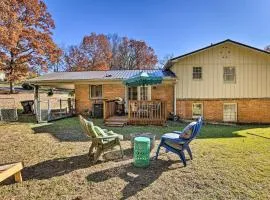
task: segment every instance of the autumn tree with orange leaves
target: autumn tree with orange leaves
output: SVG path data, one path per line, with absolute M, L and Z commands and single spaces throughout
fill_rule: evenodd
M 106 36 L 102 34 L 98 34 L 92 33 L 88 36 L 84 36 L 82 43 L 78 46 L 73 46 L 69 47 L 68 52 L 67 50 L 66 57 L 67 71 L 77 71 L 98 70 L 108 70 L 110 67 L 110 62 L 112 57 L 112 53 L 110 48 L 110 44 Z
M 51 30 L 55 28 L 54 22 L 50 14 L 48 13 L 47 8 L 44 2 L 40 0 L 1 0 L 0 5 L 0 70 L 4 71 L 10 84 L 10 92 L 13 93 L 13 83 L 24 78 L 30 71 L 41 70 L 46 71 L 49 63 L 55 63 L 62 52 L 53 41 L 52 38 L 52 34 Z
M 66 70 L 69 71 L 77 71 L 98 70 L 121 69 L 150 69 L 154 68 L 157 62 L 157 57 L 153 49 L 146 44 L 146 42 L 132 39 L 128 39 L 127 37 L 120 37 L 116 34 L 110 35 L 92 33 L 88 36 L 85 36 L 82 41 L 80 45 L 76 46 L 72 46 L 68 48 L 65 55 L 65 59 L 67 67 Z
M 157 57 L 155 54 L 154 49 L 148 46 L 145 41 L 140 41 L 132 39 L 128 39 L 127 37 L 123 37 L 121 42 L 120 42 L 118 51 L 115 57 L 114 64 L 113 62 L 112 68 L 115 69 L 150 69 L 154 68 L 154 67 L 158 60 L 157 61 Z

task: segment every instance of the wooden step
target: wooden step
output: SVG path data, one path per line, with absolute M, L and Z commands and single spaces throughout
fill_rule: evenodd
M 114 127 L 122 127 L 127 123 L 120 122 L 116 122 L 110 121 L 108 122 L 109 121 L 105 122 L 105 126 Z

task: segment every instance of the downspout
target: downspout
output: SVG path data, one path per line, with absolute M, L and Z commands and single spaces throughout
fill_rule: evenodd
M 174 84 L 174 106 L 173 104 L 174 108 L 174 115 L 178 114 L 176 112 L 176 102 L 177 104 L 176 99 L 176 81 Z

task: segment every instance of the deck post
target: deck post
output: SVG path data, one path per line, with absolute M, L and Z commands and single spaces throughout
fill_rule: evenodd
M 107 113 L 106 115 L 107 111 L 107 101 L 105 100 L 103 100 L 103 120 L 106 120 L 107 117 Z
M 130 101 L 128 101 L 128 121 L 130 121 L 131 109 Z
M 48 114 L 47 120 L 50 121 L 51 119 L 51 115 L 50 117 L 51 112 L 50 101 L 50 99 L 48 99 L 48 111 L 47 116 Z
M 62 99 L 60 97 L 60 118 L 62 118 Z
M 35 109 L 34 109 L 35 111 L 37 123 L 39 123 L 41 120 L 40 111 L 40 107 L 39 103 L 40 105 L 39 98 L 39 87 L 38 85 L 34 85 L 34 105 Z
M 68 113 L 71 117 L 73 111 L 72 110 L 71 98 L 69 98 L 67 99 L 68 105 Z

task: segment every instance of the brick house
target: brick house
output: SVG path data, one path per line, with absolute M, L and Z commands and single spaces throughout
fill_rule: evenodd
M 60 72 L 48 74 L 30 80 L 30 82 L 36 85 L 63 88 L 75 89 L 76 109 L 77 114 L 89 111 L 95 112 L 98 105 L 102 104 L 103 113 L 103 117 L 106 122 L 117 123 L 126 123 L 126 121 L 143 124 L 160 124 L 165 122 L 168 114 L 174 110 L 174 87 L 176 80 L 175 75 L 169 70 L 109 70 L 107 71 L 96 71 L 74 72 Z M 125 80 L 141 72 L 141 71 L 158 74 L 164 79 L 161 84 L 149 86 L 128 87 L 122 82 Z M 114 100 L 119 98 L 124 101 L 123 108 L 124 112 L 117 116 Z M 156 106 L 156 110 L 152 108 Z M 151 109 L 150 114 L 148 111 Z M 134 111 L 131 112 L 132 108 Z
M 259 49 L 230 40 L 226 40 L 219 43 L 211 45 L 184 55 L 173 58 L 164 68 L 175 73 L 177 77 L 175 99 L 176 97 L 176 113 L 182 118 L 192 118 L 202 114 L 205 120 L 211 121 L 249 123 L 270 123 L 270 53 Z
M 253 47 L 230 40 L 226 40 L 198 50 L 173 58 L 165 65 L 163 70 L 121 70 L 99 71 L 75 72 L 61 72 L 44 75 L 29 81 L 36 85 L 56 87 L 62 87 L 75 89 L 76 107 L 76 112 L 81 113 L 87 110 L 93 110 L 93 106 L 97 100 L 102 100 L 104 104 L 104 120 L 108 120 L 111 109 L 115 109 L 109 102 L 117 97 L 123 98 L 125 105 L 125 110 L 129 118 L 132 117 L 132 107 L 129 102 L 139 101 L 134 104 L 141 106 L 140 102 L 147 101 L 147 109 L 154 104 L 165 102 L 164 106 L 150 114 L 136 114 L 144 119 L 143 122 L 147 124 L 151 122 L 146 118 L 159 118 L 159 112 L 163 112 L 162 116 L 168 117 L 168 113 L 172 112 L 184 119 L 191 119 L 201 115 L 208 121 L 250 123 L 270 123 L 270 53 Z M 122 81 L 137 74 L 142 71 L 153 73 L 160 73 L 163 78 L 163 82 L 159 85 L 131 88 L 124 85 Z

